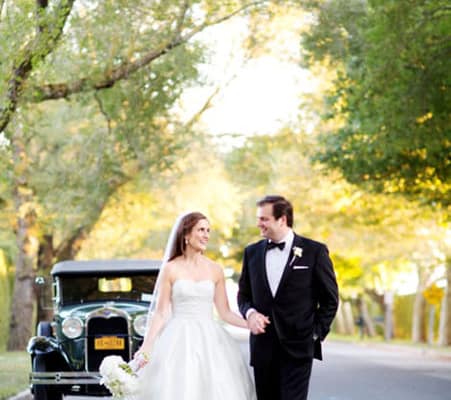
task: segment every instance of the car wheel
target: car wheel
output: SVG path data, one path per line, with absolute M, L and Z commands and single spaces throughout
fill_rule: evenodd
M 50 337 L 52 336 L 52 327 L 50 322 L 44 321 L 40 321 L 37 327 L 37 336 L 41 336 Z
M 62 393 L 58 390 L 57 385 L 37 385 L 33 385 L 33 390 L 34 400 L 62 400 Z M 45 364 L 45 361 L 41 355 L 35 355 L 33 362 L 33 372 L 47 372 Z

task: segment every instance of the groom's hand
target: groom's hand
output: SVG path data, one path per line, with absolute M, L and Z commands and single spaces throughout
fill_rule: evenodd
M 265 329 L 266 327 L 270 322 L 269 318 L 266 316 L 256 311 L 254 311 L 248 316 L 248 320 L 247 318 L 249 328 L 254 335 L 265 333 Z

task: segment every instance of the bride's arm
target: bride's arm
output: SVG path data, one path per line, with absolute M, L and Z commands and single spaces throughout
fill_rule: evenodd
M 226 322 L 237 327 L 248 328 L 247 321 L 243 319 L 240 315 L 232 311 L 230 308 L 227 296 L 224 275 L 221 267 L 217 267 L 220 269 L 219 278 L 216 283 L 215 289 L 214 302 L 218 313 L 221 319 Z
M 137 353 L 137 354 L 142 353 L 147 354 L 151 353 L 155 340 L 164 326 L 170 314 L 171 306 L 171 290 L 170 269 L 168 264 L 162 271 L 161 282 L 160 280 L 156 302 L 156 308 L 151 319 L 149 319 L 143 343 Z

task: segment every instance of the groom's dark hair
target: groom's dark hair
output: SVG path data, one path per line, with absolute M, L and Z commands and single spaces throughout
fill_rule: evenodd
M 287 226 L 291 228 L 293 227 L 293 208 L 291 203 L 282 196 L 276 195 L 268 195 L 263 198 L 257 202 L 257 206 L 261 207 L 266 204 L 273 204 L 273 215 L 276 220 L 280 218 L 284 215 L 286 216 Z

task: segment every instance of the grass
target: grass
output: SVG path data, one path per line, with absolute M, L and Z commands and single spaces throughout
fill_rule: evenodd
M 20 351 L 22 352 L 0 352 L 0 400 L 5 400 L 26 389 L 29 387 L 28 382 L 28 375 L 30 371 L 30 357 L 28 353 Z

